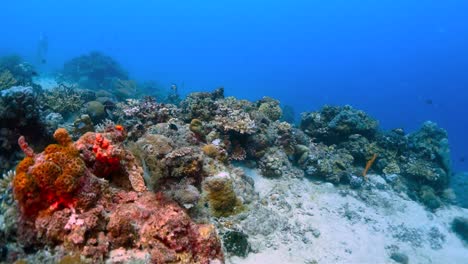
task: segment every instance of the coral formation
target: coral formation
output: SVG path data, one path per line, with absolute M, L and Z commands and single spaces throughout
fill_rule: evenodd
M 137 85 L 135 81 L 131 80 L 125 80 L 117 78 L 113 80 L 112 85 L 115 96 L 119 99 L 122 100 L 133 97 L 136 95 L 137 91 Z
M 71 206 L 73 203 L 73 192 L 77 189 L 80 179 L 85 172 L 85 165 L 66 130 L 62 129 L 58 129 L 54 134 L 54 138 L 59 143 L 50 145 L 40 154 L 34 154 L 21 136 L 19 142 L 27 157 L 16 167 L 16 175 L 13 180 L 13 190 L 16 200 L 18 201 L 23 213 L 29 215 L 37 215 L 38 212 L 52 205 L 57 206 Z
M 59 113 L 66 117 L 70 116 L 80 110 L 84 102 L 80 93 L 75 87 L 62 84 L 52 89 L 46 91 L 42 94 L 43 98 L 43 104 L 52 111 Z
M 9 70 L 5 70 L 2 72 L 0 72 L 0 90 L 8 89 L 9 88 L 15 85 L 17 82 L 16 80 Z
M 104 133 L 87 133 L 74 143 L 65 129 L 59 129 L 53 134 L 57 144 L 49 145 L 42 153 L 35 153 L 21 136 L 19 143 L 27 155 L 17 167 L 13 183 L 13 192 L 22 210 L 18 228 L 21 232 L 18 239 L 27 245 L 62 245 L 62 250 L 77 252 L 86 259 L 99 262 L 108 256 L 116 257 L 114 251 L 122 248 L 138 250 L 153 263 L 208 263 L 212 261 L 224 262 L 220 242 L 213 226 L 196 224 L 190 218 L 188 214 L 175 203 L 170 201 L 161 194 L 147 193 L 142 176 L 143 172 L 130 152 L 126 151 L 121 142 L 126 137 L 122 126 L 116 126 Z M 140 193 L 129 190 L 124 186 L 116 185 L 112 188 L 113 177 L 118 177 L 117 172 L 126 172 L 132 187 Z M 110 180 L 109 182 L 96 177 L 95 173 Z M 181 194 L 181 198 L 190 203 L 191 199 Z
M 114 79 L 128 80 L 128 75 L 115 60 L 108 56 L 99 52 L 94 51 L 87 54 L 74 58 L 65 63 L 62 71 L 63 77 L 66 80 L 78 83 L 83 86 L 93 89 L 101 89 L 105 87 L 110 87 Z
M 212 211 L 215 217 L 225 217 L 233 214 L 240 210 L 242 206 L 235 193 L 233 187 L 229 174 L 225 172 L 222 172 L 216 175 L 206 178 L 203 183 L 203 187 L 206 191 L 207 195 L 207 200 Z
M 266 116 L 272 121 L 276 121 L 280 119 L 282 116 L 282 110 L 279 104 L 279 101 L 272 98 L 266 97 L 265 97 L 256 104 L 259 104 L 258 111 L 262 113 Z
M 15 162 L 21 158 L 19 154 L 19 149 L 17 144 L 17 140 L 20 135 L 24 135 L 35 142 L 41 143 L 44 139 L 46 129 L 41 114 L 41 106 L 38 98 L 38 94 L 33 87 L 18 86 L 14 86 L 7 89 L 0 91 L 0 171 L 12 169 Z
M 11 170 L 6 173 L 4 173 L 0 179 L 0 214 L 4 214 L 8 207 L 12 206 L 14 199 L 12 189 L 12 184 L 13 180 L 16 175 L 16 171 Z
M 80 151 L 82 156 L 88 167 L 90 167 L 93 174 L 102 177 L 107 177 L 112 175 L 114 179 L 119 178 L 128 179 L 131 186 L 135 191 L 141 192 L 146 190 L 146 187 L 143 176 L 143 170 L 136 162 L 135 158 L 132 153 L 125 150 L 122 143 L 126 137 L 126 133 L 123 127 L 119 126 L 116 126 L 103 133 L 87 132 L 75 143 L 76 148 Z
M 33 76 L 37 74 L 34 69 L 33 66 L 28 63 L 23 61 L 21 57 L 17 55 L 8 55 L 6 56 L 0 57 L 0 90 L 9 88 L 14 85 L 21 86 L 32 86 L 34 85 L 32 81 Z
M 243 171 L 256 168 L 263 177 L 259 182 L 299 182 L 305 176 L 318 185 L 329 186 L 337 185 L 342 196 L 351 195 L 370 203 L 374 202 L 369 192 L 393 189 L 401 195 L 419 202 L 435 212 L 454 199 L 447 188 L 451 174 L 447 132 L 429 121 L 419 130 L 408 135 L 401 129 L 386 131 L 379 130 L 377 121 L 362 111 L 348 106 L 338 107 L 326 106 L 318 111 L 303 114 L 300 126 L 293 125 L 294 115 L 289 107 L 281 108 L 279 101 L 266 97 L 254 102 L 224 96 L 223 87 L 214 91 L 189 94 L 179 105 L 162 103 L 180 101 L 177 85 L 171 86 L 172 94 L 157 100 L 152 97 L 130 98 L 139 94 L 137 83 L 128 79 L 127 75 L 113 59 L 97 52 L 66 62 L 63 78 L 74 83 L 60 85 L 42 92 L 35 87 L 13 86 L 0 91 L 0 144 L 1 148 L 0 169 L 9 169 L 20 156 L 14 152 L 22 148 L 24 157 L 16 167 L 16 172 L 5 174 L 0 181 L 2 209 L 6 217 L 19 220 L 17 226 L 7 226 L 0 234 L 9 235 L 16 232 L 18 242 L 39 252 L 46 246 L 55 251 L 54 261 L 123 262 L 135 261 L 154 263 L 223 263 L 223 251 L 216 232 L 222 235 L 227 255 L 245 257 L 256 245 L 249 236 L 257 233 L 269 233 L 271 228 L 295 228 L 279 215 L 269 216 L 268 206 L 279 206 L 286 212 L 293 211 L 292 205 L 305 212 L 302 204 L 293 205 L 279 194 L 290 185 L 282 186 L 261 199 L 254 189 L 254 180 Z M 13 78 L 21 84 L 23 80 L 10 68 L 0 68 L 3 79 Z M 241 222 L 253 217 L 269 227 L 247 226 L 239 228 Z M 343 207 L 343 215 L 352 221 L 361 217 Z M 435 247 L 443 238 L 435 228 L 432 233 Z M 217 223 L 218 230 L 207 224 L 196 224 L 192 219 L 205 223 Z M 48 145 L 52 132 L 57 143 Z M 318 238 L 321 233 L 311 230 L 312 237 Z M 387 255 L 398 254 L 399 250 L 390 250 Z M 369 171 L 379 175 L 366 178 Z M 33 150 L 47 146 L 42 153 Z M 388 205 L 386 201 L 374 201 Z M 12 192 L 17 205 L 12 200 Z
M 339 107 L 325 106 L 319 112 L 305 113 L 302 115 L 301 126 L 305 133 L 314 138 L 327 144 L 333 144 L 345 140 L 349 135 L 358 134 L 367 137 L 373 137 L 377 130 L 378 122 L 372 118 L 368 116 L 365 112 L 355 109 L 350 106 Z

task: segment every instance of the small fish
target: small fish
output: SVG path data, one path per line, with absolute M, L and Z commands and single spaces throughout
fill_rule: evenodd
M 433 100 L 431 99 L 426 99 L 425 103 L 428 105 L 433 105 Z
M 39 75 L 36 71 L 32 71 L 31 74 L 33 76 L 38 76 Z
M 460 158 L 459 161 L 461 162 L 465 162 L 465 157 L 464 156 Z
M 173 130 L 178 131 L 178 127 L 174 124 L 170 123 L 172 124 L 169 124 L 169 128 Z

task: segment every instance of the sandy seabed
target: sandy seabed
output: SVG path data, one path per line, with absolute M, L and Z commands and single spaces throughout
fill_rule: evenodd
M 255 216 L 255 212 L 241 222 L 249 237 L 253 250 L 246 258 L 232 257 L 227 263 L 251 264 L 256 263 L 317 263 L 321 264 L 330 263 L 397 263 L 390 256 L 395 253 L 406 255 L 411 263 L 468 263 L 468 248 L 456 234 L 451 231 L 451 221 L 458 216 L 468 217 L 468 209 L 452 206 L 444 207 L 432 213 L 420 204 L 410 199 L 404 193 L 396 193 L 382 177 L 377 175 L 370 175 L 367 187 L 355 190 L 334 185 L 330 183 L 316 182 L 301 178 L 283 179 L 268 179 L 258 175 L 257 171 L 246 169 L 246 173 L 254 179 L 256 191 L 258 191 L 262 200 L 267 202 L 262 203 L 269 216 Z M 249 231 L 249 227 L 255 222 L 267 224 L 275 223 L 273 227 L 266 232 Z

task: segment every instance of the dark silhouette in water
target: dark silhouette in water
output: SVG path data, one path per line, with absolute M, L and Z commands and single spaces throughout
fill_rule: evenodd
M 47 57 L 48 47 L 48 36 L 41 32 L 38 42 L 37 51 L 37 57 L 40 64 L 46 64 L 47 62 L 46 55 Z
M 425 101 L 427 105 L 433 105 L 433 100 L 431 99 L 426 99 L 426 101 Z

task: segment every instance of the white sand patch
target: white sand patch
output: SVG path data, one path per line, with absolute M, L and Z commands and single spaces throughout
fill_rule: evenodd
M 402 194 L 397 194 L 380 176 L 370 175 L 369 188 L 351 190 L 346 187 L 336 187 L 329 183 L 317 183 L 304 179 L 267 179 L 258 175 L 255 170 L 246 170 L 246 174 L 253 179 L 262 201 L 240 224 L 248 235 L 254 252 L 249 254 L 245 259 L 236 257 L 229 259 L 228 263 L 370 263 L 397 263 L 389 257 L 394 252 L 402 253 L 408 256 L 410 263 L 468 263 L 468 247 L 451 231 L 450 224 L 455 216 L 468 216 L 468 210 L 457 207 L 445 207 L 434 213 L 428 211 L 421 205 Z
M 54 88 L 59 86 L 58 82 L 56 81 L 55 77 L 51 76 L 40 76 L 33 78 L 33 82 L 41 86 L 43 90 L 50 90 Z

